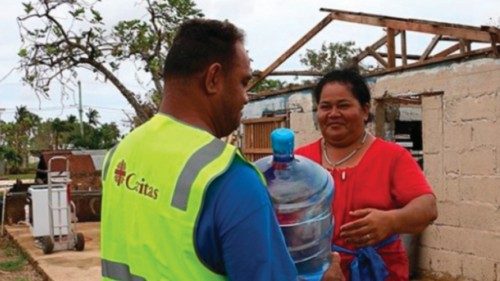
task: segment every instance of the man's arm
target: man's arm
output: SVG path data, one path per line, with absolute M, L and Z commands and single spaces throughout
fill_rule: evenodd
M 196 236 L 198 251 L 202 260 L 216 272 L 227 275 L 231 280 L 296 280 L 297 276 L 295 267 L 286 247 L 283 236 L 277 222 L 266 187 L 262 183 L 257 173 L 240 159 L 235 159 L 228 171 L 216 179 L 210 186 L 207 192 Z
M 345 281 L 345 278 L 342 272 L 342 270 L 340 264 L 340 256 L 337 252 L 333 252 L 330 256 L 330 262 L 331 260 L 330 266 L 328 269 L 324 274 L 322 278 L 322 281 Z

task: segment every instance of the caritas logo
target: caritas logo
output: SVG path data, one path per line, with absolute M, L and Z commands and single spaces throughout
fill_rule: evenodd
M 145 196 L 149 197 L 156 200 L 158 196 L 159 190 L 148 184 L 145 179 L 138 176 L 134 173 L 127 174 L 126 167 L 126 162 L 122 159 L 117 165 L 114 172 L 114 179 L 117 186 L 120 187 L 124 183 L 126 188 L 131 191 L 134 191 L 139 194 Z

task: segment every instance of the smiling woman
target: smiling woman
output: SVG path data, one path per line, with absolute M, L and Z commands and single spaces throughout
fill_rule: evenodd
M 351 70 L 334 70 L 321 79 L 314 91 L 314 96 L 318 104 L 317 118 L 323 138 L 297 149 L 296 154 L 307 157 L 321 164 L 331 172 L 335 182 L 335 193 L 332 207 L 335 219 L 334 235 L 332 242 L 332 249 L 341 253 L 341 265 L 347 280 L 409 280 L 408 260 L 398 234 L 420 232 L 437 217 L 435 197 L 418 165 L 404 148 L 375 137 L 368 132 L 365 127 L 370 120 L 370 92 L 362 76 Z

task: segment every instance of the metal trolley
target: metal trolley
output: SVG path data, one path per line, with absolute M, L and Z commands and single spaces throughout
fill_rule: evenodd
M 70 181 L 69 160 L 63 156 L 56 156 L 51 158 L 48 162 L 47 176 L 48 216 L 49 235 L 41 236 L 39 241 L 44 254 L 49 254 L 54 251 L 63 250 L 70 250 L 83 251 L 85 246 L 85 242 L 83 234 L 76 231 L 76 208 L 70 197 L 71 192 Z M 58 160 L 65 161 L 65 171 L 53 171 L 53 162 Z M 71 208 L 73 208 L 74 213 L 71 212 Z

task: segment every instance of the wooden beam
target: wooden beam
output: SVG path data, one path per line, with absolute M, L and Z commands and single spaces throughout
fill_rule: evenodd
M 500 40 L 500 29 L 494 26 L 481 26 L 481 30 L 482 30 L 489 33 L 491 37 L 492 37 L 494 41 L 499 42 Z
M 244 119 L 240 122 L 243 124 L 253 124 L 258 123 L 277 122 L 281 122 L 285 120 L 286 120 L 286 116 L 282 115 L 278 115 L 280 116 L 268 117 L 256 118 Z
M 405 67 L 403 66 L 399 66 L 393 69 L 381 70 L 376 70 L 369 73 L 364 76 L 367 77 L 371 77 L 383 75 L 390 73 L 421 67 L 428 65 L 446 62 L 447 61 L 462 60 L 462 59 L 476 56 L 480 56 L 484 57 L 493 52 L 489 46 L 488 48 L 484 48 L 475 50 L 464 54 L 455 54 L 447 56 L 448 57 L 440 58 L 432 57 L 422 62 L 419 61 L 414 63 L 409 64 Z M 497 46 L 497 52 L 500 52 L 500 46 Z
M 261 81 L 270 73 L 274 70 L 293 54 L 313 37 L 327 25 L 333 20 L 330 14 L 323 19 L 293 45 L 283 54 L 280 57 L 264 70 L 258 78 L 251 81 L 250 85 L 248 85 L 247 90 L 250 90 Z
M 387 51 L 388 55 L 387 59 L 388 65 L 389 68 L 393 68 L 396 66 L 395 53 L 395 33 L 394 29 L 390 28 L 387 28 Z
M 357 13 L 339 10 L 320 8 L 321 11 L 329 12 L 333 19 L 350 22 L 370 25 L 391 28 L 398 30 L 414 31 L 439 35 L 447 35 L 459 38 L 484 42 L 488 42 L 492 41 L 487 31 L 483 31 L 477 27 L 471 26 L 430 21 L 392 17 L 363 13 Z
M 499 57 L 499 53 L 497 49 L 497 43 L 500 42 L 500 29 L 492 26 L 481 26 L 481 29 L 488 32 L 490 34 L 491 42 L 491 47 L 493 51 L 494 56 L 498 58 Z
M 418 60 L 420 59 L 420 55 L 411 54 L 407 54 L 406 56 L 407 60 Z M 384 58 L 388 56 L 388 54 L 384 52 L 377 52 L 380 56 Z M 398 59 L 403 59 L 403 55 L 401 54 L 395 54 L 395 57 Z
M 384 36 L 378 40 L 370 46 L 369 46 L 372 50 L 376 50 L 378 49 L 385 44 L 386 44 L 387 40 L 387 36 Z M 367 57 L 370 54 L 367 48 L 364 49 L 366 50 L 364 50 L 357 55 L 354 59 L 354 60 L 359 62 L 360 61 Z M 400 31 L 396 31 L 395 35 L 398 35 Z
M 401 53 L 402 65 L 405 66 L 407 65 L 407 53 L 406 36 L 406 31 L 403 30 L 401 33 L 400 37 L 401 41 Z
M 441 35 L 436 35 L 431 41 L 422 55 L 419 60 L 422 61 L 426 60 L 439 41 L 441 39 Z
M 442 63 L 448 61 L 463 60 L 463 59 L 472 57 L 479 56 L 483 57 L 493 53 L 490 47 L 472 51 L 468 53 L 464 54 L 456 54 L 448 56 L 444 58 L 429 58 L 427 61 L 411 63 L 406 66 L 398 66 L 392 69 L 387 69 L 371 71 L 363 76 L 367 77 L 375 77 L 391 73 L 398 72 L 411 69 L 418 68 L 429 65 Z M 297 91 L 314 88 L 316 84 L 309 84 L 311 85 L 299 86 L 293 89 L 291 88 L 283 90 L 272 91 L 262 95 L 258 95 L 254 94 L 250 95 L 250 100 L 254 100 L 265 99 L 270 97 L 279 95 L 293 91 Z M 497 46 L 497 52 L 500 52 L 500 46 Z
M 454 37 L 448 36 L 441 36 L 441 39 L 439 40 L 444 41 L 451 41 L 455 42 L 459 41 L 459 39 Z
M 367 49 L 370 55 L 374 57 L 384 68 L 388 68 L 388 64 L 379 54 L 369 47 L 367 47 Z
M 465 53 L 470 51 L 471 46 L 470 41 L 462 39 L 459 40 L 459 45 L 460 53 L 464 54 Z
M 447 56 L 460 49 L 460 42 L 449 47 L 434 55 L 432 58 L 442 58 Z
M 268 76 L 322 76 L 325 74 L 317 71 L 305 70 L 291 70 L 289 71 L 274 71 L 268 74 Z M 258 74 L 254 76 L 259 76 L 259 74 Z
M 492 39 L 491 44 L 491 48 L 493 51 L 494 56 L 498 58 L 499 57 L 499 53 L 497 49 L 497 38 L 495 38 L 492 34 L 491 39 Z
M 260 92 L 256 94 L 249 95 L 249 100 L 255 100 L 264 99 L 268 97 L 269 96 L 274 96 L 298 91 L 307 90 L 312 88 L 316 85 L 313 83 L 309 84 L 307 84 L 288 86 L 283 87 L 285 88 L 274 90 L 268 90 Z

